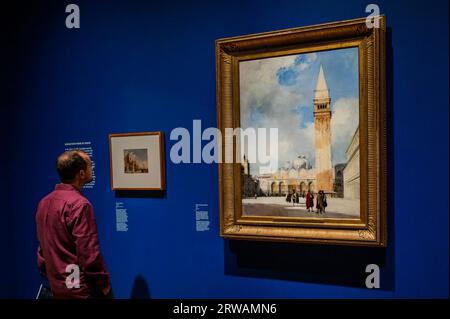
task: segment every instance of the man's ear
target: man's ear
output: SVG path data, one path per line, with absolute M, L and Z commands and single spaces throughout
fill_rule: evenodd
M 79 173 L 80 179 L 84 179 L 86 175 L 86 174 L 85 170 L 80 170 Z

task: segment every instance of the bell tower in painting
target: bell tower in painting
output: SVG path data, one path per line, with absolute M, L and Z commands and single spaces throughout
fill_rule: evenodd
M 331 112 L 329 92 L 325 78 L 323 69 L 321 65 L 314 95 L 314 109 L 315 143 L 315 159 L 316 191 L 322 190 L 326 192 L 333 192 L 333 171 L 331 157 Z

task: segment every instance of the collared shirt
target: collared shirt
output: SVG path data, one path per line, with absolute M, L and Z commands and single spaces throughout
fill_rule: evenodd
M 52 292 L 55 298 L 83 298 L 102 297 L 110 293 L 110 277 L 102 256 L 100 250 L 96 223 L 92 204 L 73 186 L 69 184 L 56 184 L 55 190 L 41 200 L 37 209 L 36 218 L 38 239 L 40 243 L 37 254 L 38 265 L 41 273 L 49 279 Z M 76 265 L 79 270 L 79 288 L 77 288 L 76 275 Z

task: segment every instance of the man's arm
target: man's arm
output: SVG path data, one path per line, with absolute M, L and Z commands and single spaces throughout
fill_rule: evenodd
M 37 260 L 38 266 L 40 273 L 42 276 L 46 276 L 45 258 L 44 258 L 40 244 L 38 245 L 37 254 Z
M 103 297 L 109 294 L 111 288 L 110 285 L 110 277 L 102 256 L 100 250 L 96 223 L 93 208 L 89 203 L 85 203 L 74 209 L 72 213 L 72 235 L 74 236 L 79 264 L 80 269 L 83 273 L 85 277 L 86 283 L 91 290 L 94 297 L 99 295 Z

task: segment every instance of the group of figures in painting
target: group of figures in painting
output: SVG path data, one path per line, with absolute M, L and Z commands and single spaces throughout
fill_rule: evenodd
M 324 191 L 320 191 L 317 193 L 316 200 L 314 197 L 314 194 L 309 189 L 306 194 L 301 195 L 296 192 L 286 194 L 286 202 L 291 203 L 293 207 L 300 203 L 300 198 L 304 198 L 307 211 L 312 213 L 314 210 L 314 199 L 315 199 L 315 204 L 316 212 L 319 213 L 325 214 L 325 210 L 327 206 L 327 199 L 326 195 Z

